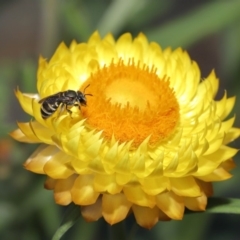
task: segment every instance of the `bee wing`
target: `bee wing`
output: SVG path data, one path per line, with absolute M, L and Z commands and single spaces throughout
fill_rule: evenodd
M 42 103 L 46 100 L 50 100 L 53 99 L 57 100 L 55 99 L 58 98 L 60 93 L 62 92 L 60 92 L 55 94 L 54 94 L 41 99 L 41 101 L 40 99 L 38 103 Z
M 38 103 L 42 103 L 49 97 L 44 97 L 46 98 L 42 98 L 41 101 L 40 99 Z

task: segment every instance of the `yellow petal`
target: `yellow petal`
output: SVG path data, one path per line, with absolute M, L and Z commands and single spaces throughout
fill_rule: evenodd
M 203 193 L 208 197 L 212 196 L 213 194 L 213 187 L 212 183 L 208 182 L 205 182 L 198 179 L 195 179 L 195 180 L 200 187 Z
M 41 141 L 34 135 L 33 134 L 31 138 L 30 138 L 24 134 L 21 130 L 22 129 L 17 129 L 13 131 L 10 134 L 10 136 L 14 138 L 16 140 L 21 142 L 32 143 L 38 143 Z
M 238 138 L 240 135 L 240 129 L 238 128 L 232 128 L 226 133 L 223 144 L 227 144 Z
M 57 180 L 54 189 L 54 198 L 56 202 L 57 203 L 61 205 L 67 205 L 71 203 L 72 202 L 71 189 L 75 180 L 77 176 L 75 175 L 73 176 L 72 176 L 67 179 L 61 180 L 62 179 Z
M 44 169 L 45 164 L 58 152 L 58 150 L 55 146 L 41 145 L 35 150 L 35 151 L 27 160 L 24 164 L 24 167 L 29 170 L 36 173 L 45 174 Z
M 125 195 L 128 200 L 129 201 L 137 205 L 150 207 L 150 208 L 154 207 L 155 203 L 155 199 L 154 196 L 150 196 L 143 192 L 143 191 L 140 187 L 140 186 L 129 185 L 123 187 L 123 191 Z
M 194 198 L 185 197 L 184 199 L 184 203 L 187 208 L 193 211 L 204 211 L 206 209 L 207 201 L 207 197 L 203 194 L 202 196 Z
M 49 177 L 47 177 L 46 181 L 45 179 L 44 188 L 45 188 L 49 190 L 53 190 L 54 189 L 57 182 L 57 180 L 55 179 L 53 179 Z
M 94 191 L 93 182 L 93 176 L 89 175 L 85 175 L 81 176 L 80 174 L 75 181 L 71 191 L 73 202 L 78 205 L 90 205 L 95 203 L 99 195 L 100 194 Z
M 198 175 L 198 179 L 200 179 L 207 182 L 220 181 L 221 181 L 231 178 L 232 176 L 229 172 L 220 167 L 220 168 L 215 169 L 213 172 L 205 176 L 201 176 L 199 177 Z
M 145 193 L 149 194 L 150 195 L 156 195 L 170 188 L 170 186 L 169 179 L 165 177 L 147 177 L 149 178 L 140 179 L 139 181 L 143 187 Z M 160 183 L 162 184 L 159 184 Z
M 108 223 L 112 225 L 121 221 L 126 218 L 127 215 L 130 209 L 132 204 L 128 201 L 124 195 L 125 194 L 120 193 L 118 194 L 113 194 L 115 195 L 107 194 L 103 194 L 102 201 L 102 213 L 104 218 Z
M 44 165 L 44 169 L 43 169 L 46 174 L 52 178 L 57 179 L 66 179 L 68 178 L 75 173 L 75 172 L 71 165 L 72 157 L 63 153 L 59 151 L 56 154 L 52 155 L 51 159 Z
M 235 168 L 236 166 L 235 162 L 231 159 L 228 160 L 220 164 L 222 165 L 219 165 L 223 168 L 225 169 L 223 170 L 229 171 Z
M 26 137 L 34 141 L 42 142 L 50 144 L 52 143 L 51 137 L 53 133 L 52 131 L 35 121 L 36 122 L 18 123 L 18 125 L 19 127 Z
M 213 172 L 220 164 L 228 159 L 229 159 L 237 153 L 237 150 L 229 147 L 223 146 L 215 152 L 203 158 L 202 157 L 202 161 L 200 161 L 198 167 L 198 171 L 192 175 L 198 177 L 202 176 L 207 175 Z
M 131 180 L 132 176 L 131 174 L 124 174 L 116 173 L 116 183 L 122 186 L 123 185 L 127 184 L 130 180 Z
M 138 224 L 143 227 L 149 229 L 150 229 L 158 222 L 159 216 L 159 209 L 156 207 L 152 208 L 144 207 L 136 205 L 133 205 L 132 207 L 134 215 Z
M 224 108 L 224 111 L 222 115 L 222 119 L 224 119 L 229 115 L 233 108 L 236 100 L 236 97 L 230 97 L 232 98 L 228 98 L 226 104 Z
M 108 175 L 96 174 L 94 180 L 94 187 L 95 191 L 100 192 L 104 192 L 112 194 L 116 194 L 121 192 L 122 190 L 122 186 L 120 186 L 116 183 L 115 178 L 113 175 Z
M 87 206 L 82 206 L 81 208 L 81 212 L 83 217 L 87 222 L 91 222 L 96 221 L 100 218 L 102 217 L 102 199 L 99 197 L 95 203 L 91 205 Z
M 15 92 L 15 94 L 19 101 L 21 106 L 25 112 L 32 116 L 34 116 L 33 110 L 32 107 L 32 100 L 33 98 L 26 94 L 24 94 L 20 91 L 19 90 L 18 88 Z
M 172 219 L 176 219 L 177 220 L 182 219 L 184 212 L 184 206 L 183 199 L 172 192 L 166 192 L 164 193 L 158 194 L 156 197 L 156 203 L 160 210 L 162 210 L 166 215 Z
M 172 178 L 170 179 L 171 185 L 171 190 L 176 194 L 180 196 L 183 196 L 196 197 L 201 195 L 201 192 L 199 187 L 193 177 L 185 177 L 183 178 Z

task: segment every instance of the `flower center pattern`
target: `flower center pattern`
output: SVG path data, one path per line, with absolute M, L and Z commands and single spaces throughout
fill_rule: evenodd
M 122 142 L 133 141 L 133 146 L 138 146 L 148 137 L 150 137 L 149 142 L 152 145 L 167 138 L 174 130 L 179 120 L 179 106 L 173 90 L 170 86 L 169 80 L 166 77 L 161 79 L 157 76 L 155 68 L 150 69 L 145 65 L 141 66 L 129 60 L 128 64 L 124 64 L 121 59 L 117 64 L 113 63 L 100 69 L 95 73 L 85 82 L 84 87 L 90 84 L 88 91 L 94 97 L 88 97 L 88 106 L 82 109 L 82 114 L 87 119 L 87 123 L 90 128 L 102 131 L 105 138 L 109 140 L 114 136 L 118 142 Z

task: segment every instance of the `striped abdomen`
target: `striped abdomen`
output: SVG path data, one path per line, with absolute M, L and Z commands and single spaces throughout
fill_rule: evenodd
M 41 100 L 44 100 L 40 102 L 42 103 L 41 107 L 41 114 L 43 119 L 45 119 L 49 117 L 55 112 L 56 112 L 56 111 L 61 103 L 61 101 L 58 101 L 58 97 L 54 96 L 51 96 L 49 97 Z

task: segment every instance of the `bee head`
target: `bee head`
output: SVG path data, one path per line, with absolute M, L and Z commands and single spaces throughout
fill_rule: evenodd
M 77 93 L 77 99 L 80 104 L 84 106 L 88 105 L 87 104 L 87 101 L 84 93 L 80 92 L 79 90 Z
M 84 88 L 83 92 L 79 91 L 77 91 L 77 100 L 79 101 L 80 105 L 85 106 L 87 105 L 87 101 L 86 97 L 87 95 L 92 96 L 92 94 L 85 94 L 85 90 L 90 86 L 90 84 L 88 85 Z

